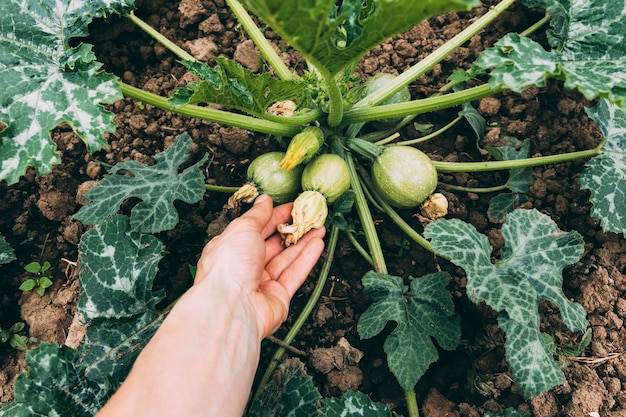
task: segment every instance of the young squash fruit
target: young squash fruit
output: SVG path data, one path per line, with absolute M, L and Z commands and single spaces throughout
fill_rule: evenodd
M 373 93 L 395 79 L 396 77 L 391 74 L 382 73 L 376 75 L 368 80 L 365 85 L 365 94 L 366 96 Z M 380 104 L 382 105 L 393 104 L 406 102 L 411 100 L 411 95 L 408 88 L 404 87 Z M 399 123 L 403 118 L 393 118 L 391 119 L 386 119 L 372 122 L 373 126 L 380 129 L 385 129 L 390 128 Z
M 280 161 L 284 158 L 285 152 L 270 152 L 261 155 L 254 159 L 250 164 L 247 171 L 247 182 L 240 187 L 228 200 L 228 208 L 232 209 L 240 207 L 241 203 L 251 203 L 259 194 L 263 193 L 269 195 L 275 204 L 282 204 L 293 200 L 297 195 L 300 190 L 300 185 L 303 168 L 300 166 L 288 171 L 279 166 Z
M 437 172 L 429 157 L 418 149 L 408 146 L 387 146 L 374 161 L 371 170 L 374 187 L 383 200 L 392 206 L 399 208 L 414 208 L 428 198 L 436 189 L 438 182 Z
M 335 201 L 350 188 L 350 176 L 348 166 L 342 158 L 334 154 L 323 154 L 310 161 L 306 166 L 302 174 L 301 185 L 303 192 L 295 199 L 292 211 L 292 224 L 279 224 L 277 230 L 282 235 L 285 246 L 290 246 L 296 243 L 305 234 L 310 230 L 324 226 L 328 212 L 328 205 Z

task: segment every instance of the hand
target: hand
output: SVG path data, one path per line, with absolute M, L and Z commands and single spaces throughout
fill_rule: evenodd
M 229 225 L 222 234 L 214 238 L 206 245 L 198 262 L 195 285 L 204 286 L 207 291 L 217 291 L 226 295 L 235 293 L 236 297 L 249 304 L 258 323 L 260 336 L 264 337 L 274 332 L 287 317 L 290 302 L 293 296 L 317 261 L 324 247 L 323 237 L 326 231 L 322 228 L 310 231 L 298 244 L 287 248 L 283 247 L 280 235 L 276 234 L 276 225 L 289 222 L 292 203 L 273 208 L 271 200 L 267 195 L 261 195 L 256 200 L 252 208 Z
M 273 208 L 270 197 L 260 196 L 249 211 L 231 223 L 222 234 L 211 240 L 205 247 L 199 260 L 195 283 L 177 302 L 154 336 L 139 355 L 126 381 L 101 411 L 98 417 L 129 415 L 137 417 L 155 417 L 176 415 L 233 417 L 242 415 L 259 361 L 261 340 L 276 330 L 286 318 L 291 298 L 304 281 L 323 250 L 323 229 L 311 231 L 294 246 L 285 249 L 276 230 L 277 224 L 290 220 L 291 204 Z

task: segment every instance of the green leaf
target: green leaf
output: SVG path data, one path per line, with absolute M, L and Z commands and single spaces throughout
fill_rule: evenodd
M 536 394 L 537 390 L 545 391 L 557 383 L 553 376 L 561 372 L 554 362 L 550 372 L 545 364 L 554 361 L 541 339 L 538 305 L 545 300 L 552 301 L 559 309 L 564 322 L 571 331 L 584 331 L 587 326 L 586 314 L 581 305 L 571 302 L 562 292 L 563 268 L 579 260 L 584 250 L 584 242 L 578 232 L 562 232 L 549 217 L 536 210 L 524 210 L 516 209 L 507 216 L 502 229 L 505 245 L 501 250 L 501 259 L 494 264 L 490 263 L 492 249 L 486 236 L 479 234 L 473 226 L 458 219 L 438 220 L 428 225 L 425 230 L 425 236 L 430 239 L 434 253 L 447 257 L 455 264 L 463 268 L 467 275 L 467 295 L 475 303 L 484 302 L 500 314 L 504 331 L 515 329 L 511 334 L 507 333 L 507 358 L 514 358 L 511 364 L 513 374 L 526 379 L 516 381 L 526 398 Z M 519 352 L 509 352 L 509 349 L 518 349 L 521 345 L 528 346 Z
M 37 285 L 37 281 L 34 279 L 28 279 L 22 283 L 18 288 L 19 290 L 24 291 L 29 291 L 33 289 Z
M 0 264 L 5 264 L 10 262 L 16 259 L 15 253 L 12 247 L 8 243 L 5 238 L 1 233 L 0 235 Z
M 398 415 L 390 410 L 385 404 L 375 402 L 368 396 L 362 392 L 348 391 L 343 394 L 341 398 L 326 398 L 322 400 L 322 408 L 318 415 L 321 417 L 393 417 Z
M 52 165 L 60 163 L 55 144 L 51 141 L 50 131 L 62 123 L 67 123 L 85 142 L 90 153 L 106 145 L 105 132 L 114 132 L 113 113 L 106 111 L 101 105 L 123 98 L 115 76 L 102 72 L 90 45 L 82 43 L 74 47 L 69 46 L 71 38 L 88 36 L 88 24 L 95 18 L 112 13 L 125 13 L 132 7 L 132 0 L 89 1 L 51 0 L 34 0 L 26 3 L 19 0 L 6 0 L 0 17 L 0 118 L 7 126 L 0 134 L 0 180 L 4 179 L 10 184 L 16 183 L 29 166 L 35 167 L 39 174 L 51 173 Z
M 37 348 L 27 352 L 25 362 L 30 372 L 20 374 L 15 381 L 15 398 L 13 402 L 4 405 L 0 413 L 1 417 L 55 416 L 92 417 L 104 404 L 108 397 L 108 388 L 103 384 L 97 384 L 84 379 L 85 364 L 81 361 L 77 352 L 69 347 L 46 343 L 41 343 Z
M 119 215 L 110 218 L 91 229 L 83 235 L 79 244 L 80 258 L 80 281 L 82 293 L 77 306 L 79 312 L 86 319 L 130 317 L 149 311 L 154 311 L 156 304 L 164 298 L 162 292 L 153 293 L 151 289 L 164 248 L 163 244 L 152 235 L 135 233 L 132 229 L 127 217 Z
M 562 384 L 566 379 L 553 355 L 553 351 L 547 342 L 546 335 L 540 332 L 539 328 L 526 325 L 500 315 L 498 319 L 498 324 L 506 334 L 505 347 L 505 356 L 510 365 L 513 378 L 526 399 L 535 397 L 555 386 Z
M 81 347 L 81 356 L 86 363 L 90 364 L 86 375 L 92 380 L 104 378 L 114 382 L 121 382 L 126 375 L 137 354 L 154 333 L 165 316 L 154 311 L 156 304 L 162 300 L 164 296 L 162 291 L 155 292 L 151 290 L 165 246 L 152 235 L 139 234 L 132 231 L 127 216 L 114 216 L 95 226 L 83 235 L 79 244 L 80 258 L 79 257 L 81 294 L 78 300 L 77 311 L 89 323 L 87 335 Z
M 317 402 L 321 399 L 321 395 L 313 383 L 312 378 L 306 374 L 303 363 L 297 359 L 288 359 L 279 365 L 274 377 L 266 386 L 261 395 L 251 403 L 247 417 L 313 417 L 318 416 L 317 407 Z
M 373 300 L 373 304 L 363 313 L 358 322 L 357 329 L 360 336 L 365 339 L 378 335 L 390 321 L 398 324 L 384 342 L 384 349 L 387 354 L 389 367 L 402 387 L 406 390 L 412 389 L 431 364 L 438 359 L 438 353 L 432 339 L 436 340 L 441 348 L 448 350 L 456 349 L 460 340 L 460 319 L 455 313 L 450 294 L 445 288 L 449 281 L 449 275 L 444 272 L 426 275 L 412 280 L 410 289 L 405 286 L 401 277 L 377 273 L 370 270 L 362 279 L 365 291 Z
M 564 86 L 569 89 L 576 89 L 589 99 L 604 97 L 624 108 L 626 95 L 626 4 L 622 2 L 608 2 L 604 0 L 591 0 L 583 2 L 571 2 L 567 0 L 549 1 L 548 11 L 553 15 L 552 22 L 553 30 L 549 32 L 549 40 L 553 49 L 548 52 L 539 43 L 515 34 L 509 34 L 497 42 L 495 46 L 484 51 L 475 63 L 484 70 L 492 68 L 490 83 L 494 88 L 507 88 L 519 92 L 529 85 L 545 86 L 545 80 L 551 76 L 564 80 Z
M 49 278 L 44 276 L 45 277 L 41 277 L 38 282 L 40 288 L 45 289 L 50 287 L 53 283 Z
M 38 262 L 34 261 L 27 264 L 24 268 L 25 271 L 35 274 L 41 272 L 41 266 Z
M 504 221 L 506 215 L 514 209 L 528 200 L 528 194 L 533 180 L 531 168 L 526 167 L 524 168 L 517 168 L 509 170 L 509 177 L 507 184 L 511 192 L 501 193 L 492 198 L 489 203 L 488 216 L 491 222 L 498 223 Z M 530 157 L 530 140 L 519 141 L 515 138 L 504 139 L 509 141 L 505 146 L 486 148 L 495 159 L 500 160 L 513 160 L 526 158 Z
M 90 201 L 72 217 L 86 224 L 94 224 L 117 212 L 124 201 L 132 196 L 143 200 L 131 210 L 131 224 L 133 232 L 154 233 L 174 228 L 179 219 L 173 200 L 181 200 L 190 204 L 198 202 L 205 195 L 204 176 L 199 168 L 208 158 L 207 154 L 198 162 L 179 173 L 179 168 L 188 158 L 192 140 L 188 134 L 182 133 L 170 148 L 155 156 L 155 165 L 147 166 L 135 161 L 130 161 L 119 163 L 109 170 L 109 174 L 84 195 Z M 127 172 L 133 176 L 123 175 Z
M 244 0 L 241 2 L 276 32 L 290 45 L 300 52 L 318 68 L 325 69 L 332 75 L 339 73 L 343 68 L 357 60 L 372 48 L 387 39 L 411 28 L 426 18 L 452 10 L 468 10 L 481 4 L 474 0 L 425 0 L 418 3 L 408 0 L 397 1 L 386 0 L 360 1 L 352 0 L 340 2 L 338 7 L 335 0 Z
M 593 204 L 590 214 L 600 219 L 603 230 L 626 235 L 626 213 L 624 209 L 626 205 L 626 114 L 615 105 L 606 100 L 600 100 L 595 106 L 587 110 L 588 116 L 594 120 L 604 135 L 603 153 L 593 158 L 586 164 L 586 169 L 580 174 L 580 188 L 590 190 L 591 194 L 590 200 Z
M 201 77 L 203 81 L 191 83 L 184 87 L 176 90 L 169 103 L 178 106 L 186 104 L 207 103 L 215 103 L 238 109 L 256 116 L 261 117 L 266 113 L 266 109 L 276 102 L 287 100 L 293 100 L 299 103 L 307 87 L 300 79 L 296 78 L 289 80 L 279 80 L 267 72 L 256 74 L 234 61 L 220 57 L 216 57 L 217 66 L 211 67 L 202 62 L 192 61 L 186 61 L 182 62 L 191 72 Z

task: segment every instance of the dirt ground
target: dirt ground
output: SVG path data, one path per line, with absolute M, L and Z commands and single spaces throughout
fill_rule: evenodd
M 543 417 L 626 416 L 626 243 L 621 235 L 602 232 L 598 220 L 591 217 L 588 191 L 581 191 L 577 182 L 585 161 L 535 168 L 530 198 L 524 207 L 537 209 L 551 216 L 563 230 L 577 230 L 587 242 L 582 260 L 564 271 L 564 293 L 586 308 L 594 339 L 580 356 L 565 358 L 567 382 L 526 403 L 513 383 L 503 353 L 503 334 L 496 326 L 495 313 L 485 306 L 475 306 L 465 298 L 465 272 L 408 242 L 384 215 L 374 212 L 391 274 L 419 276 L 442 267 L 454 277 L 450 287 L 458 311 L 462 316 L 463 342 L 455 352 L 444 352 L 415 389 L 422 416 L 478 416 L 512 407 Z M 77 245 L 85 227 L 70 217 L 78 210 L 86 184 L 104 177 L 107 165 L 132 159 L 151 164 L 155 154 L 166 149 L 181 132 L 188 132 L 194 140 L 193 157 L 197 161 L 208 151 L 215 157 L 206 168 L 207 182 L 222 185 L 239 185 L 244 181 L 247 165 L 257 155 L 280 146 L 263 135 L 179 116 L 125 98 L 109 107 L 116 113 L 117 132 L 109 136 L 109 147 L 90 155 L 70 127 L 62 126 L 51 132 L 64 161 L 50 174 L 39 177 L 30 170 L 16 186 L 0 185 L 0 231 L 16 251 L 18 260 L 0 269 L 0 325 L 4 330 L 17 321 L 26 321 L 29 335 L 41 341 L 64 342 L 74 314 L 78 290 L 76 269 Z M 320 303 L 294 343 L 323 395 L 337 395 L 348 389 L 358 389 L 404 414 L 404 393 L 384 367 L 383 336 L 364 341 L 356 333 L 356 322 L 370 302 L 363 294 L 360 279 L 369 267 L 346 240 L 341 239 L 333 271 Z M 598 130 L 584 112 L 585 100 L 575 93 L 563 91 L 561 83 L 551 81 L 546 88 L 530 88 L 522 94 L 504 93 L 473 103 L 491 127 L 482 145 L 496 143 L 501 134 L 531 139 L 533 156 L 593 148 L 601 138 Z M 261 69 L 259 55 L 220 0 L 183 0 L 179 2 L 138 1 L 138 15 L 200 59 L 208 61 L 217 54 L 233 58 L 254 71 Z M 108 22 L 93 22 L 91 29 L 94 51 L 107 70 L 120 76 L 125 82 L 165 96 L 185 80 L 185 71 L 173 55 L 126 20 L 114 17 Z M 221 210 L 229 195 L 209 192 L 203 201 L 193 206 L 178 204 L 181 221 L 174 230 L 159 235 L 169 253 L 161 263 L 157 286 L 166 290 L 170 302 L 191 284 L 187 266 L 194 264 L 206 239 L 218 233 L 229 219 Z M 450 13 L 425 22 L 375 49 L 363 59 L 355 75 L 365 78 L 379 72 L 398 73 L 411 66 L 468 25 L 472 18 L 485 12 L 491 2 L 471 13 Z M 453 69 L 467 68 L 483 48 L 490 46 L 505 31 L 522 31 L 544 15 L 518 5 L 411 86 L 412 97 L 423 97 L 443 85 Z M 490 194 L 454 193 L 441 189 L 451 202 L 449 217 L 471 222 L 497 249 L 503 245 L 500 224 L 490 222 L 486 215 Z M 481 158 L 472 130 L 463 122 L 435 142 L 421 147 L 434 159 L 453 161 Z M 28 277 L 23 268 L 27 262 L 46 260 L 52 264 L 54 284 L 42 298 L 33 292 L 23 293 L 16 288 Z M 0 349 L 0 404 L 13 399 L 12 379 L 23 369 L 24 354 L 2 345 Z M 505 173 L 440 174 L 440 183 L 474 187 L 496 185 L 506 181 Z M 541 311 L 545 328 L 560 344 L 578 343 L 580 335 L 570 333 L 561 323 L 557 308 L 546 304 Z M 302 68 L 302 59 L 287 50 L 269 29 L 264 34 L 277 44 L 284 60 L 292 67 Z M 442 126 L 456 116 L 453 111 L 419 116 L 415 121 Z M 291 317 L 296 317 L 313 289 L 314 276 L 295 297 Z M 266 343 L 260 369 L 264 369 L 276 346 Z M 400 214 L 419 229 L 419 223 L 410 210 Z M 402 137 L 413 138 L 419 135 L 412 126 L 402 130 Z M 280 337 L 289 327 L 289 320 L 276 336 Z

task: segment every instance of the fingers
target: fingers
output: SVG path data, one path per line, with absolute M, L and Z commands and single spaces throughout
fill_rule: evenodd
M 303 274 L 303 281 L 317 261 L 323 248 L 323 243 L 322 239 L 325 233 L 325 229 L 315 229 L 307 233 L 297 244 L 283 250 L 274 257 L 269 260 L 265 269 L 271 278 L 278 281 L 289 267 L 292 274 Z M 311 252 L 309 245 L 312 241 L 322 241 L 322 246 L 319 253 Z M 306 260 L 311 260 L 309 269 L 301 269 L 300 258 L 309 258 Z M 296 265 L 295 269 L 292 265 Z
M 264 239 L 266 239 L 276 232 L 277 225 L 282 223 L 286 223 L 290 221 L 291 217 L 291 211 L 293 204 L 289 203 L 290 204 L 285 204 L 275 207 L 272 213 L 272 216 L 263 229 L 261 233 Z
M 324 242 L 321 238 L 317 237 L 307 242 L 298 257 L 293 260 L 282 272 L 279 276 L 277 282 L 282 285 L 287 293 L 290 301 L 296 292 L 302 285 L 319 258 L 324 248 Z

